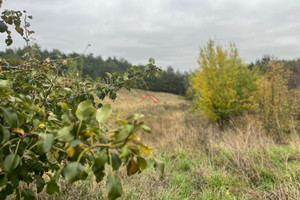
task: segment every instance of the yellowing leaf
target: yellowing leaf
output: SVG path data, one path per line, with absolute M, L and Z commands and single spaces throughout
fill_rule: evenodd
M 116 115 L 116 119 L 119 119 L 120 118 L 120 114 L 118 110 L 115 112 L 117 112 Z
M 38 112 L 43 112 L 43 110 L 44 109 L 40 108 L 39 107 Z
M 45 65 L 41 66 L 44 68 L 42 69 L 49 70 L 51 69 L 47 66 Z
M 142 139 L 138 136 L 134 134 L 130 136 L 130 139 L 134 139 L 132 138 L 136 139 L 136 141 L 140 142 L 141 140 Z
M 15 128 L 11 131 L 14 133 L 18 133 L 22 135 L 23 137 L 24 135 L 25 134 L 23 129 L 17 128 Z
M 69 143 L 70 142 L 66 142 L 65 145 L 65 147 L 68 147 Z
M 50 63 L 48 62 L 50 62 L 50 58 L 48 58 L 50 57 L 46 58 L 46 62 Z
M 67 149 L 67 153 L 69 157 L 72 157 L 73 156 L 75 152 L 75 148 L 73 147 L 71 147 Z
M 84 136 L 86 138 L 92 137 L 90 136 L 92 135 L 90 130 L 86 130 Z
M 23 36 L 24 34 L 24 29 L 20 27 L 16 27 L 15 29 L 19 34 Z
M 144 154 L 148 155 L 152 155 L 152 153 L 153 149 L 146 146 L 141 146 L 141 150 Z
M 78 150 L 81 151 L 83 149 L 83 145 L 85 144 L 81 143 L 78 145 Z
M 138 172 L 139 171 L 139 167 L 136 162 L 132 159 L 128 164 L 127 167 L 127 175 L 129 176 L 134 174 Z
M 53 156 L 57 159 L 59 158 L 59 153 L 56 151 L 52 151 Z
M 44 124 L 43 122 L 39 124 L 38 128 L 44 128 L 45 126 L 45 122 Z
M 7 61 L 4 59 L 1 61 L 6 64 L 7 64 Z

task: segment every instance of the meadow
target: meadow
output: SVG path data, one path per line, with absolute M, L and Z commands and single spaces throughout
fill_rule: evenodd
M 102 103 L 111 103 L 114 115 L 119 115 L 121 118 L 133 113 L 141 113 L 145 115 L 145 123 L 153 130 L 151 135 L 139 133 L 140 137 L 144 143 L 153 148 L 154 155 L 166 164 L 164 177 L 160 177 L 152 166 L 151 160 L 148 167 L 143 173 L 130 176 L 126 176 L 126 166 L 119 173 L 123 182 L 123 189 L 124 195 L 119 199 L 144 199 L 168 199 L 172 200 L 193 199 L 221 199 L 273 199 L 300 199 L 300 139 L 296 132 L 292 133 L 287 141 L 276 141 L 268 137 L 258 121 L 248 116 L 232 121 L 228 127 L 221 129 L 210 123 L 200 114 L 194 114 L 190 112 L 190 102 L 181 96 L 166 93 L 154 92 L 132 89 L 131 91 L 121 90 L 118 94 L 118 98 L 113 102 L 105 99 Z M 84 181 L 79 181 L 69 186 L 65 181 L 60 180 L 61 193 L 50 196 L 43 192 L 38 195 L 38 199 L 105 199 L 107 194 L 105 192 L 105 181 L 97 184 L 92 174 Z M 143 102 L 139 101 L 148 94 L 152 94 L 159 99 L 160 103 L 155 103 L 148 97 Z
M 166 200 L 199 199 L 208 200 L 239 199 L 243 200 L 270 199 L 300 199 L 300 106 L 299 101 L 300 97 L 299 60 L 277 60 L 267 56 L 255 62 L 245 64 L 239 56 L 237 47 L 232 42 L 227 49 L 210 39 L 205 47 L 201 47 L 198 62 L 200 68 L 191 73 L 175 71 L 169 66 L 165 71 L 156 66 L 154 58 L 150 58 L 148 64 L 140 66 L 133 66 L 124 59 L 93 57 L 93 54 L 84 55 L 90 43 L 81 54 L 74 53 L 67 55 L 57 50 L 42 50 L 31 36 L 32 32 L 29 21 L 33 18 L 24 11 L 5 10 L 1 15 L 0 30 L 6 36 L 5 43 L 8 47 L 14 43 L 10 32 L 14 30 L 25 40 L 26 47 L 13 50 L 8 49 L 0 54 L 0 199 L 63 199 L 95 199 L 152 200 L 161 199 Z M 123 88 L 140 88 L 128 91 Z M 158 92 L 145 91 L 141 89 L 154 90 Z M 4 1 L 0 0 L 0 9 Z

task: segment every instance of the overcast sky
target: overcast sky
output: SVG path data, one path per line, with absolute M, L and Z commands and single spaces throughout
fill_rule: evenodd
M 105 59 L 109 56 L 115 56 L 119 58 L 124 58 L 133 64 L 146 64 L 150 56 L 155 58 L 158 65 L 163 67 L 172 66 L 177 69 L 188 71 L 197 68 L 197 60 L 200 47 L 205 45 L 209 38 L 214 38 L 222 45 L 226 45 L 230 42 L 234 42 L 237 46 L 241 57 L 246 62 L 250 62 L 260 58 L 265 54 L 273 55 L 278 58 L 284 58 L 291 59 L 300 57 L 300 0 L 161 0 L 47 0 L 5 0 L 2 5 L 1 12 L 5 9 L 26 10 L 29 15 L 33 15 L 34 19 L 31 22 L 36 42 L 44 49 L 58 49 L 66 53 L 74 52 L 82 52 L 88 43 L 92 45 L 87 52 L 96 55 L 100 55 Z M 24 46 L 24 41 L 16 38 L 12 48 Z M 0 50 L 5 50 L 3 33 L 0 37 Z

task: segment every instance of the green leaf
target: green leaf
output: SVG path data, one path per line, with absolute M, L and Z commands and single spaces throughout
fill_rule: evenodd
M 97 95 L 99 99 L 103 100 L 105 97 L 105 93 L 100 91 L 97 91 L 96 94 Z
M 123 80 L 126 80 L 124 81 L 128 80 L 128 72 L 125 72 L 123 75 Z
M 154 58 L 150 58 L 149 61 L 150 64 L 154 65 L 155 63 L 155 59 Z
M 122 187 L 120 179 L 118 175 L 113 173 L 109 173 L 107 179 L 106 188 L 108 192 L 108 199 L 110 200 L 114 200 L 121 196 L 122 194 Z
M 68 165 L 68 166 L 64 168 L 63 173 L 67 180 L 69 184 L 70 184 L 78 180 L 84 180 L 87 176 L 88 175 L 85 171 L 81 163 L 73 162 L 72 163 Z
M 155 158 L 154 159 L 154 163 L 155 161 L 154 166 L 154 167 L 158 173 L 161 177 L 164 175 L 165 164 L 161 161 Z
M 131 116 L 135 119 L 133 120 L 138 120 L 145 117 L 144 116 L 143 114 L 133 114 L 133 116 Z
M 16 19 L 15 18 L 14 23 L 16 27 L 20 27 L 21 23 L 20 19 Z
M 107 162 L 108 158 L 108 157 L 105 151 L 101 151 L 103 152 L 100 152 L 99 157 L 95 159 L 95 162 L 92 168 L 93 171 L 95 176 L 96 176 L 96 181 L 98 182 L 102 181 L 103 178 L 105 174 L 104 169 L 105 171 L 105 163 Z
M 119 156 L 119 158 L 123 159 L 121 158 L 127 158 L 129 155 L 130 151 L 128 147 L 127 146 L 123 146 L 121 150 L 121 152 Z
M 96 178 L 96 182 L 98 183 L 102 181 L 104 176 L 105 176 L 105 171 L 104 173 L 105 168 L 103 167 L 97 167 L 95 164 L 92 169 L 94 174 Z
M 21 112 L 18 116 L 19 123 L 19 127 L 20 127 L 26 122 L 27 118 L 27 114 L 23 112 Z
M 68 61 L 67 60 L 63 60 L 62 64 L 64 65 L 68 65 Z
M 78 139 L 71 141 L 68 146 L 68 148 L 71 147 L 75 147 L 81 144 L 83 142 L 80 140 L 76 140 Z
M 17 154 L 11 154 L 7 156 L 4 161 L 4 170 L 8 172 L 10 172 L 14 170 L 19 164 L 20 160 L 20 156 Z
M 58 103 L 61 108 L 65 111 L 69 111 L 68 105 L 65 103 L 61 102 L 59 103 Z
M 10 139 L 10 133 L 8 129 L 4 126 L 0 125 L 0 135 L 1 133 L 0 138 L 0 144 L 4 144 L 6 142 Z
M 96 118 L 99 123 L 105 123 L 108 119 L 110 116 L 112 112 L 112 110 L 110 104 L 106 104 L 104 105 L 99 109 L 97 110 L 96 114 Z
M 7 38 L 5 41 L 6 45 L 9 46 L 13 43 L 13 40 L 11 38 Z
M 32 91 L 36 89 L 37 88 L 31 85 L 26 85 L 24 86 L 23 87 L 23 91 Z
M 5 80 L 0 80 L 0 92 L 2 93 L 3 92 L 7 92 L 11 90 L 10 86 L 9 81 Z
M 128 124 L 127 123 L 126 121 L 122 119 L 118 119 L 118 120 L 124 127 Z
M 0 21 L 0 33 L 4 33 L 7 29 L 8 28 L 6 24 L 2 21 Z
M 66 103 L 58 103 L 63 110 L 64 115 L 62 115 L 62 120 L 66 121 L 69 125 L 70 124 L 72 123 L 72 114 L 69 108 Z
M 0 188 L 6 185 L 7 183 L 7 179 L 6 175 L 2 174 L 0 176 Z
M 147 161 L 142 157 L 138 156 L 137 159 L 137 163 L 139 167 L 142 171 L 146 169 L 147 167 Z
M 42 133 L 44 134 L 39 135 L 39 140 L 37 144 L 37 148 L 38 152 L 40 152 L 42 154 L 46 153 L 50 151 L 54 140 L 54 135 L 52 134 Z
M 19 126 L 19 122 L 17 114 L 11 109 L 9 108 L 3 108 L 3 113 L 4 117 L 8 124 L 9 124 L 10 128 L 18 128 Z
M 146 125 L 142 125 L 141 127 L 145 132 L 150 133 L 151 133 L 151 129 L 147 126 Z
M 46 193 L 51 194 L 51 195 L 57 193 L 55 192 L 59 192 L 59 186 L 57 184 L 58 181 L 60 176 L 61 171 L 57 171 L 55 174 L 50 180 L 47 185 L 46 192 Z
M 70 126 L 66 126 L 68 127 L 64 127 L 58 131 L 57 135 L 55 139 L 57 139 L 61 141 L 69 142 L 69 141 L 73 140 L 74 136 L 75 135 L 72 135 L 70 131 L 72 130 L 72 127 Z
M 26 188 L 24 188 L 21 193 L 21 196 L 24 197 L 24 200 L 32 200 L 36 199 L 34 194 L 30 189 Z
M 13 193 L 15 189 L 11 184 L 7 184 L 5 188 L 1 190 L 3 191 L 0 192 L 0 198 L 5 199 L 7 198 L 5 197 Z
M 45 181 L 44 180 L 41 176 L 37 175 L 34 175 L 34 177 L 36 180 L 37 192 L 40 193 L 43 189 L 45 185 Z
M 112 78 L 112 74 L 108 72 L 104 73 L 109 77 L 110 80 Z
M 129 136 L 129 131 L 128 133 L 127 129 L 122 129 L 117 135 L 115 139 L 112 143 L 113 144 L 124 143 L 127 137 Z
M 55 192 L 59 192 L 59 186 L 55 182 L 50 180 L 48 184 L 47 183 L 46 193 L 51 194 L 51 195 L 57 193 Z
M 95 164 L 99 167 L 103 167 L 108 160 L 108 157 L 106 151 L 104 150 L 105 151 L 101 151 L 98 156 L 99 157 L 95 159 Z
M 84 101 L 79 104 L 76 111 L 76 115 L 79 120 L 87 120 L 95 111 L 95 109 L 93 105 L 92 101 L 88 100 L 89 101 Z
M 121 161 L 118 155 L 117 154 L 113 154 L 111 155 L 112 159 L 112 166 L 113 170 L 115 170 L 119 169 L 119 168 L 121 165 Z

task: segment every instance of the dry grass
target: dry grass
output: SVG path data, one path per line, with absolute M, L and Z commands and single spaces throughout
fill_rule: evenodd
M 159 198 L 166 199 L 176 199 L 176 197 L 165 191 L 166 189 L 180 194 L 182 189 L 180 185 L 170 187 L 170 177 L 179 170 L 171 165 L 191 157 L 187 168 L 193 168 L 192 173 L 188 170 L 185 174 L 190 175 L 196 186 L 191 189 L 186 197 L 182 194 L 177 198 L 198 199 L 242 199 L 246 198 L 253 199 L 300 199 L 299 187 L 300 175 L 300 143 L 299 136 L 294 131 L 282 145 L 278 144 L 272 138 L 268 137 L 260 124 L 250 117 L 244 117 L 238 120 L 231 122 L 230 126 L 222 130 L 206 121 L 203 116 L 189 113 L 189 103 L 183 97 L 162 93 L 153 93 L 160 100 L 161 104 L 155 104 L 150 101 L 139 103 L 141 98 L 148 93 L 140 90 L 133 90 L 132 94 L 122 90 L 120 97 L 112 106 L 125 114 L 129 112 L 138 112 L 146 115 L 145 123 L 154 130 L 151 136 L 143 136 L 144 142 L 155 148 L 156 153 L 168 162 L 173 163 L 168 165 L 166 178 L 162 181 L 148 171 L 137 178 L 133 177 L 127 178 L 126 187 L 130 192 L 133 186 L 137 191 L 133 192 L 138 195 L 133 198 L 127 195 L 126 198 L 139 199 L 157 199 L 159 195 L 151 190 L 159 191 L 164 194 Z M 224 187 L 218 188 L 218 192 L 214 191 L 216 185 L 208 185 L 215 173 L 223 179 L 234 177 L 233 183 L 221 183 Z M 182 153 L 185 158 L 178 158 Z
M 176 95 L 135 90 L 129 91 L 121 90 L 115 103 L 105 99 L 104 103 L 111 103 L 114 111 L 118 110 L 121 117 L 135 113 L 141 113 L 145 115 L 145 123 L 153 130 L 151 135 L 141 135 L 144 143 L 154 148 L 155 155 L 166 163 L 166 175 L 162 180 L 150 165 L 142 174 L 126 177 L 124 170 L 120 172 L 123 182 L 124 196 L 120 199 L 241 199 L 300 199 L 300 143 L 299 136 L 295 133 L 291 134 L 289 141 L 285 141 L 285 144 L 277 144 L 272 138 L 267 137 L 260 125 L 248 116 L 231 123 L 229 127 L 222 130 L 206 121 L 203 116 L 189 113 L 189 102 L 182 97 Z M 44 193 L 39 196 L 40 199 L 105 199 L 105 181 L 96 185 L 93 176 L 90 176 L 88 181 L 79 182 L 69 187 L 62 181 L 62 193 L 51 197 Z M 159 99 L 161 103 L 153 103 L 149 98 L 140 104 L 140 100 L 148 94 L 153 94 Z

